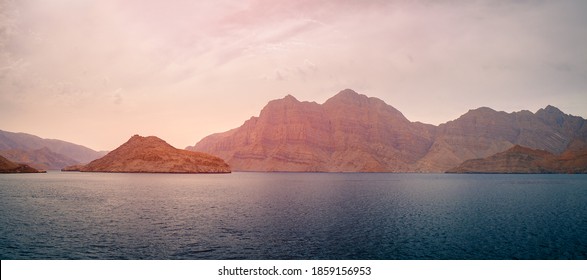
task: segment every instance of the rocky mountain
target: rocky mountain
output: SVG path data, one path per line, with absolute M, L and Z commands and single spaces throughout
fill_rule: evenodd
M 176 149 L 164 141 L 154 136 L 142 137 L 138 135 L 134 135 L 125 143 L 103 157 L 93 161 L 79 169 L 83 172 L 121 172 L 144 173 L 227 173 L 231 172 L 230 167 L 220 158 L 203 153 Z
M 328 172 L 359 171 L 363 172 L 376 171 L 409 171 L 411 165 L 424 155 L 432 143 L 433 126 L 411 123 L 399 111 L 376 98 L 369 98 L 350 90 L 344 90 L 321 105 L 314 102 L 301 102 L 289 95 L 282 99 L 269 102 L 257 117 L 252 117 L 239 128 L 206 137 L 195 146 L 186 149 L 214 154 L 226 160 L 234 170 L 277 171 L 313 171 Z
M 583 118 L 567 115 L 554 107 L 549 106 L 534 113 L 527 111 L 508 113 L 482 108 L 472 110 L 455 120 L 436 126 L 409 121 L 396 109 L 379 99 L 359 94 L 347 88 L 321 104 L 313 102 L 301 102 L 289 95 L 282 99 L 270 101 L 262 110 L 258 117 L 249 118 L 241 127 L 206 137 L 193 146 L 185 149 L 213 154 L 225 159 L 234 170 L 253 171 L 309 171 L 332 172 L 442 172 L 457 166 L 465 160 L 488 157 L 517 145 L 546 150 L 554 154 L 562 154 L 573 140 L 587 141 L 587 127 Z
M 48 148 L 44 147 L 40 149 L 26 151 L 22 150 L 6 150 L 0 151 L 0 155 L 1 155 L 14 162 L 26 164 L 34 168 L 42 170 L 58 170 L 64 167 L 76 164 L 79 162 L 61 154 L 55 153 Z
M 457 119 L 438 126 L 434 142 L 426 156 L 420 160 L 418 168 L 422 170 L 429 170 L 437 172 L 449 169 L 468 159 L 484 158 L 518 145 L 547 151 L 554 154 L 559 154 L 566 150 L 569 144 L 574 140 L 587 140 L 587 127 L 585 119 L 565 114 L 553 106 L 548 106 L 544 109 L 538 110 L 535 114 L 529 111 L 524 111 L 511 113 L 499 112 L 489 108 L 482 108 L 471 110 Z
M 25 164 L 18 164 L 11 161 L 1 156 L 0 157 L 0 173 L 40 173 L 40 171 Z
M 31 151 L 46 148 L 55 153 L 60 154 L 79 163 L 87 163 L 106 154 L 106 152 L 98 152 L 83 146 L 60 140 L 52 139 L 44 139 L 34 135 L 23 133 L 16 133 L 0 130 L 0 151 L 5 150 L 19 150 L 28 152 Z M 52 165 L 56 165 L 53 162 Z
M 587 173 L 587 149 L 575 150 L 569 150 L 558 156 L 549 152 L 543 150 L 531 149 L 517 145 L 504 152 L 498 153 L 487 158 L 467 160 L 455 168 L 448 170 L 447 173 Z

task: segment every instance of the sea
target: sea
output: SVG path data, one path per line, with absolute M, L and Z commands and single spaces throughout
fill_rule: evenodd
M 587 259 L 587 175 L 549 174 L 529 175 L 343 173 L 274 173 L 236 172 L 229 174 L 144 174 L 51 172 L 44 174 L 0 174 L 0 259 L 66 259 L 201 260 L 341 260 L 444 260 Z

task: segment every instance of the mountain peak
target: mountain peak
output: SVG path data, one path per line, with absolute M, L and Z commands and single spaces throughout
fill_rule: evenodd
M 337 103 L 341 102 L 342 103 L 346 103 L 359 104 L 368 102 L 369 98 L 366 95 L 360 94 L 351 89 L 346 89 L 341 91 L 332 97 L 328 99 L 325 103 L 330 103 L 334 102 Z
M 333 98 L 338 97 L 340 97 L 352 99 L 357 99 L 364 98 L 367 96 L 358 93 L 351 89 L 344 89 L 335 95 Z
M 283 100 L 288 101 L 293 101 L 298 102 L 300 101 L 293 96 L 294 95 L 288 94 L 283 98 Z
M 483 113 L 481 114 L 493 113 L 497 112 L 497 111 L 489 107 L 487 107 L 483 106 L 476 109 L 472 109 L 467 112 L 472 113 Z
M 142 144 L 142 143 L 146 144 L 157 145 L 161 145 L 171 147 L 173 147 L 167 143 L 167 142 L 155 136 L 146 136 L 144 137 L 137 134 L 135 134 L 124 144 Z
M 357 96 L 360 95 L 360 94 L 351 89 L 347 89 L 349 88 L 342 90 L 337 94 L 353 95 Z
M 561 110 L 556 107 L 551 105 L 547 105 L 546 107 L 537 111 L 537 114 L 541 113 L 554 114 L 564 114 Z

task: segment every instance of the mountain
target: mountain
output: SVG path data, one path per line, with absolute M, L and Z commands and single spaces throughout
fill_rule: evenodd
M 549 106 L 534 113 L 527 111 L 510 113 L 500 112 L 484 107 L 469 111 L 457 119 L 437 126 L 410 121 L 398 110 L 379 99 L 363 95 L 346 88 L 322 104 L 311 102 L 300 102 L 290 94 L 282 99 L 270 101 L 261 111 L 258 117 L 252 117 L 240 127 L 221 133 L 213 134 L 204 138 L 195 145 L 185 149 L 213 154 L 225 159 L 234 170 L 251 171 L 308 171 L 331 172 L 442 172 L 455 167 L 466 160 L 487 157 L 506 150 L 516 145 L 521 145 L 534 149 L 541 149 L 557 155 L 565 151 L 573 140 L 587 141 L 587 126 L 583 118 L 567 115 L 553 106 Z
M 164 141 L 154 136 L 142 137 L 138 135 L 134 135 L 125 143 L 101 158 L 93 161 L 79 169 L 83 172 L 121 172 L 144 173 L 227 173 L 231 172 L 230 168 L 222 159 L 203 153 L 180 150 L 173 147 Z
M 61 154 L 55 153 L 48 148 L 44 147 L 40 149 L 26 151 L 22 150 L 6 150 L 0 151 L 0 155 L 1 155 L 14 162 L 23 163 L 28 165 L 34 168 L 42 170 L 58 170 L 64 167 L 76 164 L 79 162 Z
M 186 149 L 214 154 L 226 160 L 234 170 L 275 171 L 308 171 L 331 172 L 357 171 L 366 172 L 380 171 L 393 172 L 410 171 L 412 164 L 425 155 L 433 140 L 434 126 L 410 122 L 397 110 L 379 99 L 362 95 L 348 89 L 342 91 L 321 105 L 314 102 L 301 102 L 289 95 L 282 99 L 269 102 L 257 117 L 252 117 L 239 128 L 206 137 L 194 146 Z
M 18 164 L 11 161 L 1 156 L 0 157 L 0 173 L 37 173 L 41 172 L 25 164 Z
M 487 158 L 467 160 L 455 168 L 448 170 L 447 173 L 587 173 L 587 149 L 577 150 L 569 150 L 559 156 L 543 150 L 537 150 L 517 145 L 504 152 L 498 153 Z
M 34 135 L 23 133 L 14 133 L 0 130 L 0 151 L 5 150 L 16 150 L 29 151 L 41 149 L 46 147 L 53 152 L 74 160 L 80 163 L 86 163 L 103 156 L 106 152 L 98 152 L 83 146 L 56 139 L 44 139 Z
M 566 150 L 569 144 L 574 140 L 587 140 L 587 127 L 585 119 L 565 114 L 553 106 L 548 106 L 544 109 L 538 110 L 535 114 L 529 111 L 524 111 L 511 113 L 499 112 L 485 107 L 469 111 L 457 119 L 438 126 L 434 142 L 426 156 L 419 161 L 419 168 L 424 170 L 441 171 L 449 169 L 468 159 L 484 158 L 506 150 L 516 145 L 520 145 L 534 149 L 544 150 L 554 154 L 559 154 Z

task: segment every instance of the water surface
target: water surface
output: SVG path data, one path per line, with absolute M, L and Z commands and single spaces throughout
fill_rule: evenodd
M 214 174 L 128 174 L 50 172 L 46 174 L 0 174 L 0 258 L 5 259 L 583 259 L 587 258 L 587 175 L 494 175 L 347 173 L 250 173 Z

